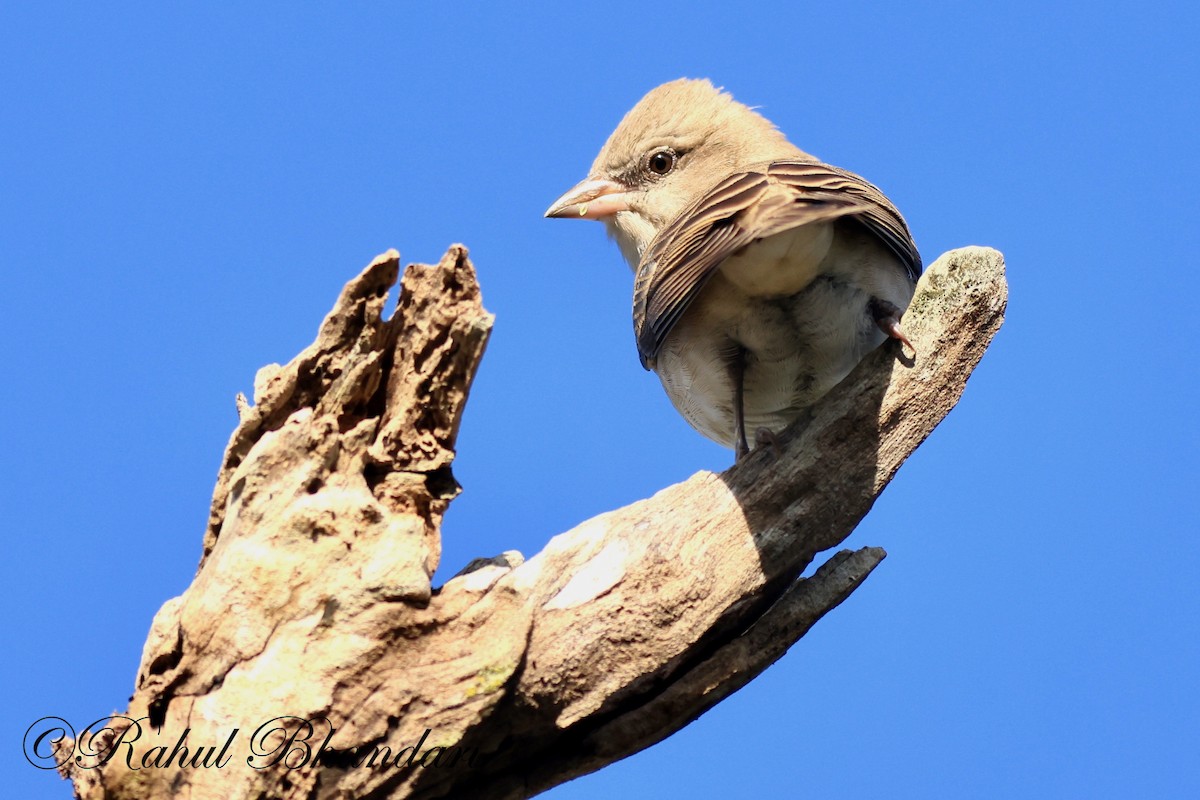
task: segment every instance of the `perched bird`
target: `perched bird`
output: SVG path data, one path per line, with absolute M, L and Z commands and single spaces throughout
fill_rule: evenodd
M 899 324 L 923 265 L 903 217 L 878 189 L 857 175 L 824 163 L 793 145 L 768 120 L 704 80 L 681 79 L 653 89 L 629 111 L 598 154 L 587 178 L 558 199 L 546 212 L 546 217 L 601 219 L 635 272 L 634 328 L 642 365 L 656 372 L 676 409 L 701 433 L 743 456 L 749 452 L 747 429 L 766 442 L 847 375 L 860 359 L 890 336 L 908 344 Z

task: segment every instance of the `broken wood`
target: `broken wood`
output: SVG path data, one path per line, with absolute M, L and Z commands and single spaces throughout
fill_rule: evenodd
M 385 321 L 381 310 L 400 269 L 396 252 L 384 253 L 346 286 L 314 342 L 287 365 L 261 369 L 224 455 L 196 579 L 184 594 L 165 603 L 152 624 L 128 712 L 60 743 L 55 757 L 80 798 L 524 798 L 601 767 L 667 737 L 760 673 L 861 583 L 885 555 L 879 547 L 836 553 L 808 578 L 798 578 L 815 557 L 847 537 L 907 457 L 956 404 L 972 371 L 1003 321 L 1007 293 L 1001 254 L 981 247 L 950 251 L 925 271 L 903 323 L 918 355 L 909 359 L 895 342 L 882 346 L 782 436 L 778 458 L 767 447 L 721 474 L 702 472 L 651 497 L 584 522 L 524 562 L 516 552 L 480 562 L 435 590 L 430 583 L 440 555 L 440 519 L 458 490 L 451 469 L 459 421 L 491 328 L 465 248 L 455 246 L 438 264 L 407 267 L 396 314 Z

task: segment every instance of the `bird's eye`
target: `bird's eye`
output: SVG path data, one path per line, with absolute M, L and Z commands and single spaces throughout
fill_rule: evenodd
M 676 154 L 673 150 L 667 149 L 663 149 L 652 152 L 647 158 L 646 163 L 646 167 L 650 172 L 660 176 L 665 175 L 675 168 L 677 160 Z

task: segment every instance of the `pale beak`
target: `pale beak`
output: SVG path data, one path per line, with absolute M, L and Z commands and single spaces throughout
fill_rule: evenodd
M 602 219 L 612 216 L 619 212 L 628 210 L 628 196 L 626 187 L 614 181 L 590 179 L 579 183 L 552 204 L 544 215 L 549 218 L 563 218 Z

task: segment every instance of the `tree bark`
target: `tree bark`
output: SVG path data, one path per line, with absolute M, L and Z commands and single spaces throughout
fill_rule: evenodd
M 524 798 L 601 767 L 665 738 L 756 676 L 853 591 L 886 555 L 878 547 L 836 553 L 807 578 L 799 577 L 815 556 L 846 538 L 908 456 L 958 401 L 969 375 L 1003 321 L 1007 292 L 1001 254 L 981 247 L 950 251 L 925 271 L 903 323 L 916 357 L 889 341 L 782 436 L 778 452 L 764 447 L 721 474 L 704 472 L 627 507 L 600 515 L 557 537 L 526 562 L 516 553 L 480 560 L 437 590 L 430 583 L 440 555 L 440 518 L 459 489 L 450 470 L 460 418 L 491 327 L 465 248 L 455 246 L 436 266 L 410 265 L 403 276 L 398 310 L 386 321 L 380 312 L 399 271 L 398 255 L 390 250 L 347 284 L 313 344 L 287 365 L 265 367 L 256 378 L 254 405 L 239 397 L 240 423 L 230 439 L 219 475 L 197 575 L 186 593 L 165 603 L 152 624 L 128 711 L 60 741 L 55 757 L 80 798 Z

